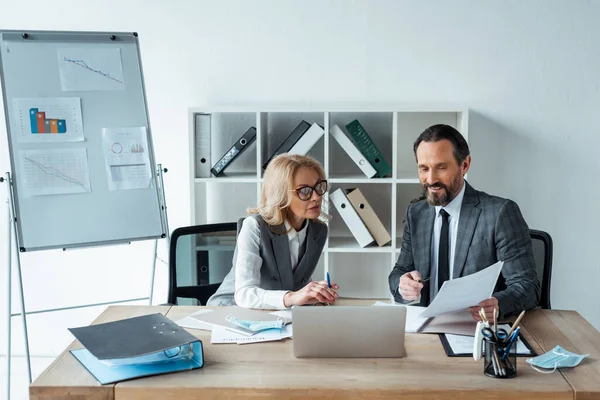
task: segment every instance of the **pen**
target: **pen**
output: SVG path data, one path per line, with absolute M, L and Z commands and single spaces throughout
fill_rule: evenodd
M 510 338 L 512 336 L 510 336 L 517 327 L 519 323 L 523 317 L 525 313 L 525 310 L 523 310 L 517 318 L 513 324 L 513 325 L 507 336 Z
M 330 275 L 328 271 L 326 274 L 326 276 L 328 288 L 331 288 Z
M 431 277 L 429 277 L 423 280 L 417 280 L 417 282 L 423 283 L 429 280 L 430 280 Z
M 504 361 L 508 355 L 511 347 L 516 339 L 517 339 L 520 331 L 520 327 L 517 327 L 512 335 L 509 340 L 506 347 L 505 346 L 504 354 L 503 354 L 501 359 Z

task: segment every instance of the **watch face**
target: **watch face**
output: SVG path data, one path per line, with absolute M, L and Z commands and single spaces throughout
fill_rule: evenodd
M 218 172 L 222 171 L 233 158 L 239 153 L 239 149 L 235 147 L 234 147 L 230 149 L 214 167 L 214 169 Z

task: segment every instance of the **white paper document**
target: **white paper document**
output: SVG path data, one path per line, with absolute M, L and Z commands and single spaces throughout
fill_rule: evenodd
M 287 321 L 292 321 L 292 311 L 291 309 L 289 310 L 282 310 L 268 313 L 271 315 L 273 315 L 284 318 Z
M 152 177 L 153 169 L 150 163 L 149 149 L 145 127 L 138 127 L 128 128 L 125 127 L 121 128 L 103 128 L 103 149 L 105 157 L 109 190 L 113 191 L 118 190 L 143 189 L 152 188 Z
M 13 99 L 13 117 L 12 128 L 17 134 L 17 140 L 22 143 L 50 143 L 80 141 L 84 141 L 81 103 L 81 99 L 77 97 L 63 98 L 17 98 Z
M 405 332 L 410 333 L 417 333 L 422 326 L 428 321 L 428 318 L 425 318 L 420 315 L 426 308 L 421 306 L 409 306 L 401 304 L 393 303 L 389 303 L 378 301 L 372 306 L 402 306 L 406 307 L 407 311 L 406 318 L 406 325 Z
M 76 48 L 71 47 L 57 49 L 57 54 L 62 91 L 92 91 L 125 90 L 121 53 L 119 48 Z
M 197 320 L 194 316 L 200 315 L 211 312 L 214 310 L 208 309 L 198 311 L 175 322 L 181 327 L 194 329 L 211 331 L 213 326 L 213 325 Z
M 474 336 L 467 336 L 461 335 L 447 334 L 445 335 L 449 345 L 450 345 L 454 354 L 473 354 Z M 532 353 L 530 349 L 524 344 L 519 334 L 516 345 L 517 345 L 517 354 L 522 355 L 531 355 Z M 507 324 L 502 324 L 497 326 L 499 328 L 503 328 L 508 332 L 512 328 Z
M 292 325 L 285 325 L 282 330 L 272 329 L 261 332 L 251 336 L 243 335 L 232 331 L 226 328 L 218 326 L 214 326 L 212 330 L 211 339 L 211 344 L 219 344 L 230 343 L 245 344 L 270 341 L 278 341 L 293 336 L 293 332 Z
M 503 265 L 502 260 L 476 273 L 450 280 L 444 282 L 439 292 L 427 308 L 422 312 L 421 317 L 434 317 L 442 314 L 465 310 L 472 306 L 476 306 L 482 301 L 491 297 Z
M 74 149 L 39 150 L 26 150 L 19 152 L 22 173 L 19 182 L 23 188 L 25 197 L 48 195 L 83 193 L 91 193 L 91 188 L 88 167 L 87 153 L 85 148 L 76 148 Z

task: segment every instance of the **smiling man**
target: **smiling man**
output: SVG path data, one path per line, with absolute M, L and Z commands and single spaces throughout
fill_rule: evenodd
M 480 320 L 478 310 L 483 307 L 489 320 L 493 318 L 494 309 L 499 309 L 501 318 L 536 306 L 539 300 L 540 286 L 535 267 L 529 229 L 516 203 L 511 200 L 489 195 L 473 188 L 464 178 L 470 166 L 471 156 L 467 143 L 462 135 L 453 127 L 441 124 L 428 127 L 413 144 L 421 185 L 427 200 L 411 204 L 407 210 L 401 253 L 389 277 L 390 289 L 397 302 L 408 303 L 420 298 L 420 305 L 427 306 L 437 294 L 444 281 L 475 273 L 499 261 L 504 261 L 502 272 L 492 297 L 469 309 L 474 319 Z

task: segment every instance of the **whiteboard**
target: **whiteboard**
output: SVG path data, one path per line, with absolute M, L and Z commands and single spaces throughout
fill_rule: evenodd
M 66 32 L 34 31 L 0 31 L 0 74 L 12 174 L 13 203 L 20 251 L 87 246 L 166 237 L 166 218 L 161 186 L 158 180 L 146 100 L 137 33 Z

